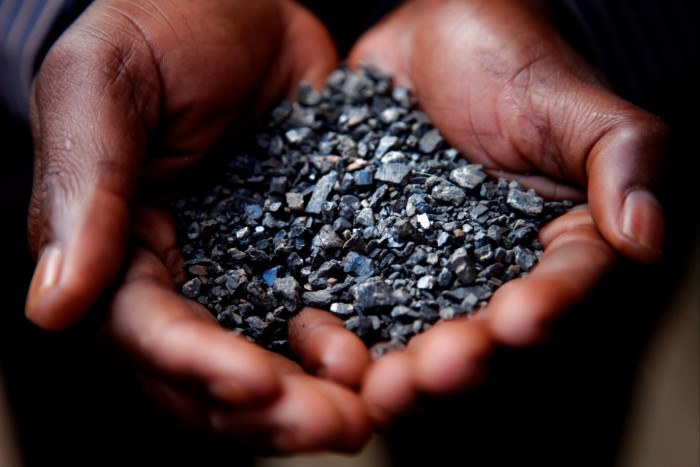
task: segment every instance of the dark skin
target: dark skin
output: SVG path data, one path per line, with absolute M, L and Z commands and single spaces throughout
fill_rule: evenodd
M 549 24 L 546 2 L 515 0 L 409 0 L 359 40 L 350 56 L 351 63 L 371 63 L 395 77 L 397 83 L 411 88 L 426 113 L 451 144 L 493 176 L 513 179 L 551 199 L 571 199 L 581 203 L 576 209 L 550 223 L 539 235 L 546 252 L 528 278 L 511 281 L 499 289 L 477 319 L 442 324 L 412 340 L 407 350 L 374 363 L 365 376 L 361 393 L 376 423 L 383 426 L 410 409 L 423 394 L 440 396 L 462 391 L 478 381 L 486 367 L 485 358 L 494 346 L 531 346 L 546 338 L 551 322 L 586 295 L 614 266 L 621 256 L 642 263 L 652 263 L 660 257 L 664 231 L 663 211 L 652 193 L 664 158 L 668 129 L 663 121 L 613 94 L 597 72 L 575 53 Z
M 154 187 L 195 166 L 229 128 L 241 128 L 263 109 L 292 94 L 301 79 L 318 85 L 338 63 L 328 32 L 307 11 L 288 1 L 200 1 L 194 2 L 105 0 L 94 2 L 49 52 L 35 83 L 31 120 L 36 146 L 36 180 L 29 221 L 31 245 L 40 258 L 27 303 L 27 316 L 38 325 L 48 330 L 66 329 L 80 320 L 112 281 L 120 281 L 104 326 L 104 334 L 132 360 L 142 378 L 146 394 L 167 411 L 196 428 L 239 439 L 260 452 L 282 453 L 326 449 L 353 451 L 364 445 L 371 433 L 370 422 L 358 395 L 347 388 L 357 386 L 368 357 L 363 344 L 354 336 L 333 331 L 343 327 L 324 312 L 309 326 L 301 325 L 297 334 L 308 339 L 311 348 L 323 347 L 323 356 L 301 354 L 305 360 L 332 365 L 325 379 L 308 374 L 298 365 L 223 330 L 204 309 L 178 294 L 175 287 L 183 267 L 171 218 L 138 195 L 143 186 Z M 338 354 L 351 357 L 333 366 Z
M 538 5 L 514 0 L 409 0 L 359 40 L 349 57 L 351 63 L 372 63 L 412 90 L 428 115 L 451 143 L 494 175 L 515 179 L 550 198 L 582 201 L 580 206 L 548 225 L 540 234 L 546 252 L 528 277 L 504 284 L 475 318 L 442 323 L 412 340 L 406 348 L 372 362 L 362 343 L 328 312 L 306 308 L 291 322 L 289 338 L 301 366 L 224 331 L 204 308 L 176 293 L 182 267 L 171 218 L 141 196 L 143 186 L 153 188 L 197 164 L 226 131 L 243 127 L 264 108 L 292 94 L 300 79 L 319 86 L 338 61 L 328 33 L 310 14 L 290 1 L 156 1 L 98 0 L 49 52 L 36 80 L 31 116 L 36 152 L 36 180 L 30 215 L 30 241 L 39 261 L 27 302 L 27 316 L 43 329 L 66 329 L 82 319 L 110 284 L 117 284 L 104 328 L 106 335 L 132 360 L 153 400 L 187 424 L 247 441 L 261 452 L 289 453 L 319 450 L 358 451 L 375 428 L 385 426 L 411 409 L 422 394 L 438 396 L 466 390 L 480 381 L 495 346 L 530 346 L 546 338 L 550 323 L 589 292 L 623 256 L 646 264 L 658 259 L 663 238 L 663 213 L 652 193 L 663 157 L 667 130 L 662 121 L 612 94 L 598 75 L 557 36 Z

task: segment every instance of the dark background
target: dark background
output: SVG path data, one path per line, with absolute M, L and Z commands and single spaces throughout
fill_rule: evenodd
M 434 402 L 434 409 L 406 420 L 384 434 L 395 448 L 396 465 L 521 465 L 528 462 L 540 466 L 613 466 L 627 414 L 639 359 L 673 292 L 689 270 L 689 249 L 698 237 L 697 145 L 699 97 L 696 66 L 668 79 L 640 99 L 639 104 L 666 119 L 673 129 L 673 143 L 662 193 L 668 216 L 666 256 L 654 266 L 623 265 L 584 302 L 560 321 L 550 341 L 539 347 L 517 351 L 501 350 L 494 355 L 488 380 L 474 392 Z M 79 328 L 59 333 L 46 333 L 34 327 L 24 317 L 24 302 L 33 267 L 26 245 L 26 216 L 31 185 L 32 151 L 28 129 L 1 114 L 0 129 L 3 168 L 0 183 L 4 260 L 0 278 L 4 300 L 0 317 L 0 361 L 26 467 L 62 464 L 71 466 L 146 465 L 245 465 L 250 459 L 245 450 L 231 442 L 216 443 L 186 431 L 154 412 L 141 396 L 131 372 L 108 350 L 94 343 L 91 330 Z M 347 28 L 341 48 L 350 43 L 357 28 Z

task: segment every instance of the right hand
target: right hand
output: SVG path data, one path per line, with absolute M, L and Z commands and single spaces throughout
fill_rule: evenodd
M 206 435 L 233 440 L 260 455 L 294 454 L 327 450 L 354 453 L 367 443 L 373 428 L 364 405 L 353 389 L 358 387 L 364 370 L 369 362 L 368 352 L 363 343 L 342 326 L 342 322 L 326 311 L 305 309 L 295 316 L 290 327 L 289 339 L 302 366 L 222 327 L 208 309 L 179 293 L 177 285 L 183 281 L 183 257 L 178 254 L 173 220 L 167 212 L 143 207 L 136 214 L 136 234 L 126 270 L 108 308 L 106 318 L 98 334 L 134 369 L 146 397 L 167 416 Z M 321 375 L 309 374 L 310 369 Z
M 47 331 L 72 327 L 103 300 L 110 305 L 101 333 L 134 367 L 146 393 L 156 405 L 181 422 L 210 434 L 239 439 L 259 453 L 284 454 L 318 450 L 357 451 L 371 435 L 371 424 L 358 395 L 347 387 L 357 387 L 369 359 L 366 347 L 328 313 L 305 310 L 295 319 L 291 337 L 303 367 L 225 330 L 205 308 L 176 291 L 176 279 L 182 266 L 172 221 L 166 213 L 151 206 L 144 192 L 159 196 L 176 175 L 188 174 L 226 133 L 241 128 L 263 110 L 283 98 L 294 97 L 300 80 L 319 87 L 338 60 L 329 34 L 313 16 L 291 0 L 168 0 L 96 0 L 50 49 L 36 79 L 30 117 L 36 151 L 36 167 L 29 222 L 31 248 L 39 260 L 26 305 L 27 317 Z
M 29 215 L 30 247 L 38 262 L 26 303 L 26 316 L 42 329 L 57 330 L 71 327 L 84 316 L 123 267 L 135 203 L 146 188 L 157 193 L 159 184 L 192 168 L 228 130 L 239 128 L 277 100 L 292 96 L 302 79 L 318 87 L 337 64 L 337 54 L 328 32 L 309 12 L 290 0 L 175 1 L 95 0 L 49 50 L 36 77 L 29 116 L 35 147 L 34 185 Z

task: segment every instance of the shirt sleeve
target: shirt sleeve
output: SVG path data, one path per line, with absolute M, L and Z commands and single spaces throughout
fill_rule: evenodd
M 577 31 L 562 31 L 577 38 L 586 55 L 608 78 L 619 94 L 627 98 L 636 98 L 664 79 L 696 63 L 700 54 L 700 23 L 697 0 L 555 0 L 560 12 L 564 12 L 568 21 L 563 22 Z
M 73 0 L 0 0 L 0 100 L 10 115 L 26 122 L 32 82 L 45 47 L 65 26 L 67 22 L 75 18 L 88 2 Z

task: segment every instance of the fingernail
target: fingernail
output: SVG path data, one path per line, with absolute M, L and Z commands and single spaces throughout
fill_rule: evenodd
M 663 242 L 664 228 L 662 207 L 655 197 L 648 190 L 637 190 L 628 194 L 623 205 L 622 224 L 622 230 L 624 235 L 639 245 L 657 252 L 661 251 Z
M 35 305 L 45 294 L 49 290 L 55 286 L 59 281 L 63 258 L 61 250 L 56 245 L 50 245 L 44 249 L 40 257 L 33 276 L 29 289 L 26 304 L 26 316 L 31 320 L 35 310 Z

